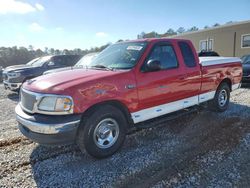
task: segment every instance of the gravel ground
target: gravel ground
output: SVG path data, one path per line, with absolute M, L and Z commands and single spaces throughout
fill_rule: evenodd
M 231 96 L 231 102 L 228 111 L 221 113 L 214 113 L 210 112 L 206 109 L 172 121 L 164 122 L 164 117 L 151 122 L 158 127 L 146 129 L 132 133 L 128 135 L 124 145 L 120 151 L 109 158 L 100 160 L 96 160 L 85 154 L 81 154 L 75 145 L 60 147 L 44 147 L 32 142 L 21 135 L 18 130 L 14 115 L 14 108 L 18 101 L 18 96 L 10 92 L 4 90 L 2 84 L 0 87 L 0 187 L 157 187 L 249 187 L 250 181 L 250 89 L 243 88 L 233 92 Z

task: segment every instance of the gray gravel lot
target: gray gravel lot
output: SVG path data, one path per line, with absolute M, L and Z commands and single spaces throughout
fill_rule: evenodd
M 237 90 L 232 93 L 230 106 L 227 112 L 221 113 L 213 113 L 205 109 L 187 116 L 182 117 L 173 121 L 165 122 L 154 121 L 154 125 L 161 125 L 154 128 L 146 129 L 129 134 L 122 149 L 111 157 L 106 159 L 98 160 L 92 158 L 86 154 L 81 154 L 75 145 L 60 147 L 44 147 L 32 142 L 21 135 L 18 130 L 14 115 L 14 108 L 18 101 L 18 96 L 10 92 L 4 90 L 2 84 L 0 84 L 0 179 L 0 187 L 157 187 L 249 187 L 250 181 L 250 89 L 244 88 Z

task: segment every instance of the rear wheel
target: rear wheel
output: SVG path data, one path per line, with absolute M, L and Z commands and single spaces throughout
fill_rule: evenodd
M 127 122 L 125 117 L 123 113 L 117 108 L 110 105 L 106 105 L 97 109 L 87 117 L 85 121 L 81 126 L 78 132 L 77 141 L 79 147 L 82 152 L 86 151 L 94 157 L 98 158 L 102 158 L 107 157 L 111 155 L 117 151 L 122 145 L 124 141 L 126 135 L 127 129 Z
M 228 107 L 230 98 L 230 89 L 228 84 L 226 83 L 222 83 L 218 88 L 216 92 L 215 96 L 213 100 L 209 102 L 209 107 L 211 110 L 221 112 L 225 111 Z

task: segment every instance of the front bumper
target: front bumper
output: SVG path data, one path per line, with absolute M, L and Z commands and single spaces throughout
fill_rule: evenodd
M 78 127 L 80 123 L 81 116 L 80 114 L 64 115 L 48 115 L 34 114 L 30 115 L 23 111 L 19 104 L 15 107 L 16 117 L 19 125 L 19 129 L 22 133 L 24 135 L 35 142 L 45 145 L 62 145 L 69 144 L 75 142 Z
M 20 88 L 22 84 L 23 83 L 11 83 L 7 81 L 3 81 L 3 82 L 5 89 L 9 89 L 10 90 L 15 91 L 19 89 L 20 89 Z

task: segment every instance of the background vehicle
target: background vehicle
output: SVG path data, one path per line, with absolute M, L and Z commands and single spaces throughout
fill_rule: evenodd
M 4 67 L 0 66 L 0 81 L 1 83 L 3 79 L 2 76 L 3 68 Z
M 242 62 L 243 72 L 242 82 L 245 83 L 250 82 L 250 54 L 246 55 L 241 57 Z
M 217 52 L 213 51 L 202 51 L 198 53 L 198 56 L 201 57 L 216 56 L 220 56 Z
M 165 39 L 144 39 L 114 44 L 104 50 L 88 65 L 88 69 L 76 69 L 42 76 L 24 83 L 20 93 L 21 101 L 15 109 L 20 131 L 29 138 L 41 144 L 64 144 L 77 142 L 80 149 L 98 158 L 106 157 L 117 151 L 122 145 L 128 129 L 138 127 L 138 123 L 207 102 L 210 108 L 215 111 L 222 112 L 228 108 L 230 91 L 239 88 L 242 75 L 242 67 L 240 58 L 210 57 L 203 57 L 199 59 L 191 42 L 187 40 Z
M 91 53 L 87 54 L 80 59 L 73 67 L 68 67 L 56 69 L 49 70 L 44 72 L 43 75 L 53 73 L 64 71 L 77 68 L 85 68 L 99 53 Z
M 3 72 L 3 81 L 5 88 L 5 89 L 9 89 L 13 91 L 18 91 L 23 82 L 24 82 L 29 79 L 42 75 L 45 71 L 52 69 L 57 69 L 57 68 L 73 66 L 81 57 L 82 56 L 76 55 L 56 55 L 52 56 L 47 56 L 39 58 L 37 58 L 31 61 L 24 65 L 20 65 L 12 66 L 5 68 Z

